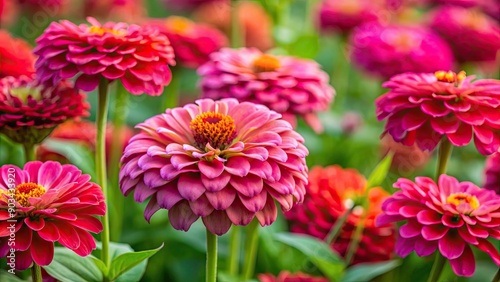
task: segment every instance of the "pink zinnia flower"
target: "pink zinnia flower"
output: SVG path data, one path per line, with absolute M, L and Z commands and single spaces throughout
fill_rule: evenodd
M 177 62 L 187 67 L 196 68 L 209 60 L 209 55 L 214 52 L 217 51 L 228 43 L 225 35 L 217 29 L 204 24 L 195 23 L 186 18 L 178 16 L 171 16 L 165 20 L 163 19 L 151 19 L 142 24 L 146 26 L 149 25 L 159 28 L 162 33 L 168 37 L 173 47 Z
M 460 276 L 472 276 L 475 270 L 475 261 L 470 245 L 475 246 L 489 255 L 496 264 L 500 266 L 500 255 L 496 249 L 488 240 L 489 238 L 500 239 L 500 197 L 495 192 L 480 188 L 470 182 L 460 182 L 451 176 L 441 175 L 437 183 L 427 177 L 416 177 L 415 182 L 401 177 L 393 186 L 401 189 L 384 202 L 382 208 L 385 213 L 376 218 L 378 225 L 401 221 L 407 221 L 399 230 L 399 236 L 396 245 L 396 251 L 399 256 L 404 257 L 414 251 L 420 256 L 426 256 L 432 254 L 437 248 L 444 257 L 448 259 L 454 272 Z
M 135 22 L 146 16 L 147 12 L 145 5 L 144 0 L 85 0 L 83 8 L 85 16 L 90 16 L 98 18 L 102 18 L 106 19 L 124 21 L 128 23 Z
M 106 79 L 110 81 L 119 80 L 129 92 L 135 95 L 145 93 L 156 96 L 161 94 L 165 85 L 169 84 L 171 77 L 171 72 L 167 64 L 175 65 L 173 50 L 167 38 L 154 28 L 143 28 L 137 25 L 131 25 L 109 22 L 102 25 L 93 18 L 87 18 L 91 26 L 84 24 L 78 26 L 66 20 L 52 23 L 36 41 L 39 45 L 33 50 L 39 57 L 36 63 L 37 73 L 40 80 L 44 83 L 54 84 L 63 79 L 77 76 L 75 84 L 77 88 L 87 91 L 93 91 L 99 83 L 100 79 Z
M 452 6 L 444 6 L 436 10 L 433 15 L 431 26 L 435 30 L 446 40 L 448 41 L 454 52 L 457 59 L 462 62 L 475 61 L 495 61 L 497 57 L 497 53 L 500 49 L 500 24 L 478 10 Z
M 0 78 L 8 76 L 18 77 L 22 75 L 30 76 L 35 73 L 34 65 L 35 61 L 35 57 L 32 53 L 32 48 L 28 43 L 21 39 L 14 38 L 6 31 L 0 30 L 0 47 Z
M 481 154 L 488 155 L 497 151 L 500 147 L 500 80 L 488 79 L 480 79 L 473 82 L 474 76 L 465 76 L 464 72 L 458 73 L 439 71 L 434 74 L 430 73 L 406 73 L 394 76 L 382 85 L 391 90 L 387 93 L 376 99 L 377 117 L 379 121 L 388 118 L 383 135 L 389 133 L 396 141 L 409 146 L 415 143 L 423 150 L 433 150 L 444 135 L 454 146 L 465 146 L 470 142 L 473 136 L 476 147 Z
M 232 224 L 239 225 L 248 225 L 255 216 L 262 226 L 275 222 L 277 211 L 274 200 L 278 202 L 283 210 L 288 210 L 297 202 L 302 202 L 307 181 L 307 169 L 304 157 L 308 154 L 302 137 L 294 131 L 289 123 L 281 119 L 281 115 L 261 105 L 246 102 L 240 103 L 235 99 L 224 99 L 217 101 L 203 99 L 180 108 L 169 109 L 163 114 L 155 116 L 138 125 L 142 132 L 132 137 L 124 152 L 120 174 L 120 187 L 125 196 L 134 191 L 135 201 L 142 202 L 151 196 L 145 211 L 145 217 L 148 221 L 155 212 L 161 208 L 168 209 L 170 222 L 175 229 L 187 231 L 200 216 L 209 231 L 218 235 L 225 234 Z
M 483 186 L 486 190 L 487 189 L 494 191 L 498 194 L 500 194 L 500 153 L 495 153 L 488 157 L 486 161 L 485 169 L 485 180 Z
M 283 56 L 275 56 L 263 53 L 257 49 L 249 48 L 233 49 L 225 48 L 218 52 L 212 53 L 210 61 L 199 68 L 198 73 L 202 76 L 201 83 L 203 97 L 215 99 L 224 98 L 235 98 L 241 101 L 248 101 L 254 103 L 262 104 L 279 113 L 295 127 L 296 122 L 295 115 L 299 115 L 317 132 L 322 132 L 322 126 L 315 113 L 327 110 L 333 99 L 334 91 L 328 82 L 328 76 L 315 61 Z
M 353 169 L 344 169 L 336 165 L 325 167 L 315 167 L 310 171 L 308 179 L 309 183 L 306 187 L 306 195 L 303 204 L 295 206 L 284 216 L 289 220 L 291 231 L 295 233 L 307 234 L 324 240 L 338 220 L 350 209 L 355 205 L 359 205 L 349 214 L 337 238 L 331 245 L 336 252 L 345 257 L 353 239 L 353 235 L 357 225 L 362 224 L 360 218 L 366 214 L 362 236 L 353 258 L 352 264 L 367 262 L 385 261 L 391 259 L 394 248 L 394 241 L 396 233 L 395 226 L 390 224 L 379 227 L 375 227 L 374 220 L 381 212 L 381 203 L 390 195 L 378 186 L 366 192 L 366 179 L 357 171 Z M 365 196 L 369 203 L 369 209 L 365 210 L 358 204 Z
M 374 1 L 366 0 L 328 0 L 323 1 L 319 9 L 319 23 L 321 30 L 332 30 L 338 32 L 343 32 L 345 33 L 350 31 L 357 26 L 371 21 L 379 22 L 384 12 L 383 7 Z
M 290 272 L 286 271 L 281 271 L 277 277 L 276 277 L 271 274 L 260 274 L 259 273 L 258 278 L 260 282 L 328 282 L 328 279 L 323 277 L 316 277 L 308 275 L 309 274 L 299 273 L 291 274 Z
M 5 134 L 15 142 L 29 144 L 36 144 L 41 142 L 53 129 L 57 125 L 69 119 L 82 117 L 89 115 L 88 110 L 91 106 L 85 101 L 86 95 L 78 91 L 67 81 L 61 81 L 56 85 L 52 87 L 47 87 L 42 85 L 35 79 L 23 76 L 19 78 L 7 77 L 0 79 L 0 132 Z
M 24 270 L 28 268 L 33 261 L 39 265 L 45 266 L 51 263 L 54 255 L 54 242 L 57 242 L 81 256 L 88 256 L 96 247 L 95 240 L 89 232 L 98 233 L 102 231 L 102 224 L 95 216 L 104 216 L 106 208 L 102 191 L 97 184 L 89 182 L 90 176 L 81 173 L 79 169 L 72 165 L 62 165 L 56 162 L 45 162 L 33 161 L 26 164 L 23 169 L 10 165 L 0 166 L 0 257 L 6 257 L 11 248 L 15 248 L 16 269 Z M 15 232 L 15 246 L 9 244 L 10 231 Z
M 488 14 L 492 17 L 498 21 L 500 21 L 500 2 L 497 0 L 433 0 L 433 2 L 440 4 L 449 5 L 453 5 L 462 7 L 467 8 L 480 8 L 483 12 Z
M 432 72 L 443 69 L 451 69 L 454 63 L 454 59 L 451 49 L 445 41 L 428 29 L 421 27 L 415 27 L 400 25 L 390 25 L 386 26 L 370 23 L 359 27 L 353 31 L 350 41 L 352 61 L 363 70 L 369 73 L 386 79 L 396 74 L 407 72 Z
M 215 2 L 220 2 L 220 5 L 229 5 L 228 1 L 226 0 L 164 0 L 165 6 L 166 4 L 167 9 L 182 10 L 189 10 L 197 7 L 201 5 L 210 3 Z

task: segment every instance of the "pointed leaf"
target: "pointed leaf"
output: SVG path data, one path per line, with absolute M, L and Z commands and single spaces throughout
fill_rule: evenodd
M 54 258 L 50 265 L 43 267 L 47 272 L 50 275 L 60 281 L 67 281 L 68 277 L 71 277 L 71 281 L 76 282 L 99 282 L 103 280 L 103 275 L 98 267 L 94 263 L 90 256 L 82 257 L 67 248 L 61 247 L 55 247 L 54 252 Z
M 163 247 L 163 243 L 161 246 L 155 249 L 151 250 L 142 251 L 136 252 L 131 252 L 122 254 L 113 259 L 110 266 L 109 275 L 110 280 L 114 280 L 124 273 L 155 254 Z
M 344 275 L 340 281 L 343 282 L 366 282 L 371 281 L 376 277 L 387 272 L 388 272 L 397 267 L 401 264 L 401 260 L 394 260 L 390 261 L 385 262 L 360 264 L 348 268 Z
M 380 186 L 383 182 L 387 175 L 391 165 L 393 156 L 394 154 L 393 152 L 389 152 L 380 162 L 375 168 L 372 172 L 368 179 L 367 184 L 367 188 L 371 188 L 373 187 Z

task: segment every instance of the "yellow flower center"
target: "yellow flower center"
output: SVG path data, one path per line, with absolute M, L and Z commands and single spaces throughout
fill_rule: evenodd
M 125 31 L 121 30 L 117 30 L 109 28 L 102 27 L 96 26 L 92 26 L 89 28 L 89 32 L 100 35 L 101 36 L 106 33 L 110 33 L 117 36 L 123 36 L 125 33 Z
M 18 88 L 14 88 L 10 90 L 10 94 L 15 97 L 19 98 L 23 103 L 24 104 L 26 104 L 29 96 L 38 101 L 41 100 L 42 97 L 40 89 L 35 87 L 20 87 Z
M 279 59 L 274 56 L 266 54 L 264 54 L 259 57 L 253 61 L 253 68 L 255 72 L 267 72 L 274 71 L 279 68 L 280 68 L 281 64 L 279 60 Z
M 476 197 L 469 194 L 463 193 L 454 193 L 447 198 L 447 203 L 457 206 L 461 204 L 465 203 L 469 204 L 472 209 L 477 209 L 479 206 L 479 202 L 477 198 Z
M 205 148 L 206 144 L 209 143 L 214 148 L 222 149 L 233 141 L 236 135 L 234 120 L 230 116 L 215 112 L 206 112 L 200 114 L 193 119 L 190 124 L 190 127 L 197 145 L 201 148 Z
M 435 74 L 434 74 L 438 81 L 442 82 L 455 83 L 459 84 L 466 78 L 466 74 L 465 71 L 460 71 L 458 74 L 452 71 L 447 71 L 449 72 L 443 71 L 436 71 Z
M 46 193 L 46 189 L 42 186 L 38 184 L 30 182 L 31 183 L 23 183 L 18 185 L 15 189 L 15 200 L 21 205 L 25 207 L 31 206 L 28 200 L 28 199 L 32 197 L 40 197 Z
M 175 16 L 170 16 L 166 21 L 166 25 L 172 30 L 176 33 L 182 34 L 183 33 L 187 31 L 194 24 L 188 19 L 183 17 Z

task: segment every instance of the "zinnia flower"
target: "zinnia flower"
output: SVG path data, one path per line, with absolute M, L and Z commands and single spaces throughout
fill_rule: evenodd
M 389 152 L 393 152 L 394 154 L 392 158 L 391 170 L 397 173 L 402 176 L 423 168 L 427 164 L 430 159 L 432 155 L 430 151 L 424 151 L 415 144 L 409 146 L 396 142 L 390 135 L 386 135 L 381 139 L 380 150 L 382 156 L 386 156 Z
M 212 53 L 210 61 L 197 70 L 201 77 L 202 97 L 215 99 L 224 98 L 235 98 L 239 100 L 262 104 L 279 113 L 294 126 L 296 124 L 295 115 L 299 115 L 317 132 L 322 132 L 322 126 L 315 114 L 319 111 L 327 110 L 333 99 L 334 91 L 328 82 L 328 75 L 322 71 L 317 63 L 311 60 L 299 59 L 291 57 L 269 55 L 252 48 L 230 49 L 225 47 L 218 52 Z
M 415 143 L 423 150 L 433 150 L 444 135 L 454 146 L 464 146 L 468 144 L 474 135 L 475 146 L 481 154 L 488 155 L 497 151 L 500 147 L 500 118 L 498 110 L 500 106 L 500 81 L 492 79 L 481 79 L 473 81 L 474 76 L 465 76 L 464 72 L 457 73 L 440 71 L 433 73 L 407 73 L 394 76 L 382 85 L 391 90 L 376 100 L 377 116 L 379 121 L 388 118 L 383 135 L 389 133 L 396 141 L 409 146 Z
M 332 243 L 332 248 L 342 256 L 345 257 L 357 225 L 361 224 L 360 218 L 367 213 L 361 240 L 352 260 L 352 264 L 367 262 L 383 261 L 391 259 L 394 248 L 395 230 L 394 225 L 389 224 L 376 228 L 374 221 L 381 211 L 381 203 L 390 195 L 381 188 L 371 188 L 366 194 L 366 179 L 354 169 L 343 169 L 337 165 L 325 167 L 314 167 L 309 174 L 309 183 L 306 187 L 306 195 L 303 204 L 295 206 L 284 216 L 289 220 L 291 231 L 295 233 L 307 234 L 324 240 L 334 225 L 349 209 L 354 208 L 343 225 L 338 237 Z M 359 204 L 365 196 L 369 202 L 369 206 L 366 212 Z
M 255 216 L 262 226 L 269 225 L 275 221 L 277 214 L 275 199 L 284 211 L 288 210 L 297 202 L 302 202 L 307 181 L 307 168 L 304 157 L 308 154 L 302 137 L 294 131 L 289 123 L 281 119 L 281 115 L 261 105 L 246 102 L 240 103 L 235 99 L 224 99 L 217 101 L 202 99 L 181 108 L 168 109 L 164 114 L 155 116 L 138 125 L 142 132 L 132 137 L 124 152 L 120 174 L 120 187 L 125 196 L 134 191 L 134 199 L 140 203 L 151 197 L 144 213 L 147 221 L 160 208 L 168 209 L 170 222 L 175 229 L 187 231 L 193 222 L 202 216 L 203 223 L 210 232 L 219 235 L 225 234 L 232 224 L 239 225 L 248 225 Z
M 485 13 L 489 14 L 492 17 L 498 21 L 500 21 L 500 2 L 497 0 L 435 0 L 431 1 L 439 4 L 450 5 L 458 6 L 466 8 L 478 8 Z
M 494 191 L 498 194 L 500 194 L 500 153 L 495 153 L 488 157 L 486 161 L 485 170 L 485 179 L 483 187 L 490 190 Z
M 48 87 L 41 85 L 34 79 L 23 76 L 19 78 L 7 77 L 0 79 L 0 131 L 16 142 L 24 144 L 38 144 L 52 131 L 54 127 L 68 119 L 81 117 L 89 115 L 88 110 L 91 106 L 85 101 L 86 95 L 79 92 L 67 81 L 61 81 L 53 87 Z
M 145 8 L 145 4 L 143 0 L 85 0 L 83 8 L 85 16 L 90 16 L 98 18 L 102 18 L 106 19 L 124 21 L 128 23 L 135 22 L 144 17 L 147 12 Z
M 259 273 L 258 278 L 260 282 L 328 282 L 328 279 L 323 277 L 317 277 L 311 276 L 307 274 L 301 273 L 291 274 L 291 273 L 287 271 L 283 271 L 277 276 L 279 277 L 276 277 L 271 274 L 260 274 Z
M 401 25 L 393 25 L 385 26 L 378 24 L 366 24 L 354 30 L 350 40 L 352 61 L 363 70 L 371 74 L 387 79 L 394 75 L 405 72 L 432 72 L 443 69 L 451 69 L 454 63 L 454 58 L 451 49 L 445 41 L 428 29 L 420 27 L 413 27 Z
M 217 29 L 207 25 L 195 23 L 186 18 L 177 16 L 171 16 L 165 20 L 161 19 L 150 19 L 142 25 L 150 25 L 158 28 L 162 33 L 168 37 L 173 47 L 177 62 L 187 67 L 196 68 L 209 60 L 209 55 L 218 50 L 227 44 L 227 39 L 225 35 Z
M 164 86 L 170 82 L 171 74 L 168 64 L 175 65 L 173 50 L 167 38 L 156 29 L 111 22 L 102 25 L 93 18 L 87 18 L 91 26 L 84 24 L 78 26 L 66 20 L 52 23 L 36 41 L 38 44 L 34 51 L 39 57 L 36 63 L 37 73 L 43 83 L 55 84 L 62 79 L 76 77 L 75 87 L 87 91 L 91 91 L 95 89 L 102 78 L 110 81 L 119 80 L 129 92 L 135 95 L 143 93 L 156 96 L 161 94 Z
M 374 1 L 366 0 L 327 0 L 322 2 L 319 11 L 319 23 L 321 30 L 332 30 L 336 32 L 343 32 L 345 33 L 350 31 L 355 27 L 365 23 L 374 21 L 379 22 L 383 14 L 383 7 Z
M 0 26 L 4 28 L 7 28 L 11 26 L 17 21 L 19 12 L 19 8 L 18 5 L 17 0 L 2 0 L 2 6 L 0 6 Z M 1 40 L 1 42 L 6 42 L 3 40 Z M 1 54 L 0 57 L 2 57 Z
M 89 232 L 98 233 L 102 231 L 102 223 L 94 216 L 101 216 L 105 214 L 106 209 L 102 190 L 96 183 L 89 182 L 90 176 L 81 173 L 79 169 L 72 165 L 62 165 L 56 162 L 44 162 L 35 161 L 26 163 L 22 170 L 14 165 L 3 165 L 0 169 L 0 257 L 6 257 L 11 248 L 15 249 L 16 269 L 23 270 L 28 268 L 33 261 L 39 265 L 45 266 L 51 263 L 54 255 L 54 241 L 82 256 L 88 256 L 96 247 L 95 240 Z M 15 245 L 9 244 L 11 231 L 15 233 Z
M 384 213 L 379 216 L 376 221 L 378 225 L 401 221 L 407 221 L 404 225 L 400 227 L 396 247 L 396 253 L 403 258 L 414 250 L 419 256 L 426 256 L 432 254 L 437 248 L 444 257 L 448 259 L 454 272 L 460 276 L 472 276 L 475 270 L 475 261 L 470 245 L 475 246 L 489 255 L 496 264 L 500 266 L 500 255 L 496 249 L 488 240 L 489 238 L 500 239 L 500 197 L 493 191 L 482 189 L 470 182 L 460 182 L 456 179 L 447 175 L 441 175 L 437 183 L 427 177 L 416 177 L 415 182 L 401 177 L 393 186 L 402 189 L 383 202 L 382 208 Z
M 215 2 L 220 2 L 220 3 L 228 5 L 227 0 L 164 0 L 165 5 L 168 9 L 181 10 L 189 10 L 197 7 L 203 4 L 205 4 Z
M 439 33 L 449 43 L 453 50 L 457 59 L 461 62 L 490 61 L 495 61 L 497 57 L 497 53 L 500 49 L 500 24 L 478 10 L 452 6 L 443 6 L 435 11 L 432 20 L 431 27 Z
M 6 31 L 0 30 L 0 47 L 0 78 L 8 76 L 18 77 L 22 75 L 31 76 L 35 71 L 34 66 L 35 58 L 32 53 L 31 46 L 23 40 L 14 38 Z

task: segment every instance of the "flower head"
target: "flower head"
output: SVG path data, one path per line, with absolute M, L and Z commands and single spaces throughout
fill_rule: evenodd
M 45 162 L 33 161 L 26 164 L 23 169 L 10 165 L 0 166 L 0 257 L 5 257 L 11 248 L 16 249 L 16 268 L 22 270 L 28 268 L 33 261 L 39 265 L 45 266 L 51 263 L 54 253 L 54 242 L 57 242 L 81 256 L 87 256 L 97 247 L 93 237 L 89 232 L 98 233 L 102 231 L 102 223 L 94 216 L 101 216 L 105 214 L 106 208 L 102 191 L 98 185 L 89 181 L 91 176 L 80 173 L 79 169 L 72 165 L 62 165 L 56 162 Z M 8 239 L 12 231 L 16 233 L 15 248 L 10 245 Z M 11 223 L 12 219 L 16 223 Z
M 186 18 L 178 16 L 171 16 L 165 20 L 151 19 L 145 22 L 143 25 L 150 25 L 158 28 L 162 33 L 168 37 L 173 47 L 177 62 L 185 66 L 192 68 L 196 68 L 209 60 L 209 55 L 218 50 L 227 44 L 227 39 L 225 35 L 217 29 L 204 24 L 195 23 Z
M 500 2 L 496 0 L 434 0 L 430 1 L 438 4 L 458 6 L 466 8 L 478 8 L 485 13 L 489 14 L 492 17 L 498 21 L 500 21 L 500 18 L 497 17 L 500 13 Z
M 327 110 L 333 99 L 334 91 L 328 82 L 328 75 L 322 71 L 317 63 L 311 60 L 298 59 L 293 57 L 275 56 L 263 53 L 256 49 L 251 48 L 231 49 L 225 48 L 218 52 L 212 53 L 210 61 L 198 69 L 198 73 L 202 76 L 201 83 L 203 97 L 215 99 L 224 98 L 235 98 L 241 101 L 247 101 L 264 105 L 277 112 L 283 114 L 284 118 L 295 125 L 295 115 L 301 116 L 314 129 L 319 132 L 323 129 L 315 114 L 319 111 Z
M 391 258 L 394 247 L 395 227 L 389 224 L 377 228 L 374 223 L 375 217 L 380 214 L 382 201 L 388 197 L 388 193 L 380 188 L 372 188 L 366 193 L 366 179 L 354 169 L 343 169 L 337 165 L 327 167 L 314 167 L 309 174 L 309 183 L 306 187 L 306 196 L 302 205 L 297 205 L 284 215 L 290 221 L 291 232 L 307 234 L 324 240 L 337 221 L 349 210 L 354 208 L 343 225 L 338 237 L 332 244 L 332 248 L 342 256 L 346 255 L 355 230 L 357 225 L 361 224 L 361 217 L 367 213 L 361 240 L 352 261 L 353 264 L 365 262 L 383 261 Z M 368 210 L 364 210 L 360 204 L 366 196 L 369 203 Z
M 328 279 L 323 277 L 316 277 L 308 275 L 309 274 L 299 273 L 291 274 L 291 273 L 287 271 L 283 271 L 276 277 L 271 274 L 260 274 L 259 273 L 258 278 L 260 282 L 328 282 Z
M 485 178 L 484 183 L 482 187 L 494 191 L 498 194 L 500 194 L 500 153 L 496 152 L 498 153 L 493 154 L 487 158 L 485 168 Z
M 0 79 L 0 132 L 5 134 L 15 142 L 29 144 L 38 144 L 51 132 L 54 127 L 68 119 L 81 117 L 89 115 L 88 110 L 90 106 L 85 100 L 85 95 L 77 90 L 67 81 L 61 81 L 56 85 L 52 87 L 47 87 L 42 85 L 35 79 L 23 76 L 19 78 L 7 77 Z
M 203 99 L 180 108 L 169 109 L 163 114 L 155 116 L 138 125 L 142 132 L 132 137 L 124 152 L 120 174 L 120 187 L 125 196 L 134 191 L 135 201 L 142 202 L 151 196 L 145 211 L 145 217 L 148 221 L 155 212 L 161 208 L 168 209 L 170 222 L 175 229 L 187 231 L 200 216 L 209 231 L 218 235 L 226 233 L 232 224 L 239 225 L 248 225 L 256 216 L 261 225 L 269 225 L 275 221 L 277 212 L 274 200 L 280 203 L 282 210 L 289 210 L 295 202 L 302 202 L 307 181 L 307 170 L 305 159 L 308 152 L 303 143 L 303 138 L 293 130 L 289 123 L 280 119 L 281 115 L 263 106 L 246 102 L 240 103 L 234 99 L 224 99 L 217 101 Z
M 213 3 L 213 2 L 226 4 L 227 0 L 164 0 L 165 5 L 168 9 L 181 10 L 190 10 L 204 4 Z
M 431 27 L 439 33 L 450 44 L 457 59 L 461 62 L 495 61 L 497 57 L 497 53 L 500 49 L 500 23 L 496 22 L 490 17 L 475 9 L 470 9 L 452 6 L 444 6 L 436 10 L 431 21 Z M 469 39 L 474 37 L 474 41 Z
M 22 75 L 31 76 L 35 71 L 34 66 L 35 58 L 28 43 L 21 39 L 15 39 L 6 31 L 0 30 L 0 47 L 0 78 L 8 76 L 18 77 Z
M 406 73 L 394 76 L 389 81 L 384 83 L 383 86 L 390 89 L 388 93 L 381 96 L 376 100 L 377 116 L 378 120 L 388 119 L 383 134 L 389 134 L 398 142 L 409 145 L 417 144 L 422 150 L 433 150 L 444 135 L 454 146 L 464 146 L 468 144 L 474 135 L 474 142 L 479 152 L 484 155 L 492 154 L 500 148 L 500 117 L 498 113 L 500 106 L 500 80 L 488 79 L 481 79 L 473 81 L 474 76 L 466 76 L 464 72 L 455 73 L 450 71 L 439 71 L 435 73 Z
M 444 257 L 448 259 L 454 272 L 460 276 L 472 276 L 475 270 L 475 261 L 470 244 L 489 254 L 495 263 L 500 266 L 500 255 L 496 249 L 487 239 L 491 238 L 500 239 L 500 197 L 495 192 L 480 188 L 470 182 L 460 182 L 456 179 L 447 175 L 441 175 L 437 183 L 426 177 L 416 177 L 415 182 L 401 177 L 393 186 L 400 189 L 384 202 L 382 208 L 384 213 L 377 217 L 377 224 L 384 224 L 401 221 L 407 221 L 400 228 L 395 250 L 399 256 L 404 257 L 414 251 L 420 256 L 426 256 L 432 254 L 437 248 Z
M 351 49 L 351 58 L 356 65 L 365 71 L 374 75 L 384 78 L 389 78 L 394 75 L 405 72 L 432 72 L 443 69 L 448 69 L 452 68 L 454 61 L 453 55 L 451 49 L 445 41 L 431 31 L 421 27 L 413 27 L 401 25 L 392 25 L 386 26 L 370 23 L 359 27 L 354 30 L 350 41 Z
M 319 22 L 321 30 L 332 30 L 338 32 L 343 32 L 345 33 L 350 31 L 354 28 L 364 23 L 375 21 L 375 22 L 379 22 L 383 12 L 383 7 L 374 1 L 366 0 L 328 0 L 322 2 L 319 11 Z
M 147 12 L 145 8 L 144 0 L 85 0 L 83 8 L 85 16 L 91 16 L 95 17 L 128 22 L 136 22 L 145 16 Z
M 111 22 L 102 25 L 94 19 L 90 17 L 86 18 L 92 26 L 84 24 L 76 25 L 66 20 L 52 23 L 37 40 L 38 44 L 34 51 L 39 57 L 36 63 L 37 73 L 43 83 L 53 84 L 62 79 L 76 77 L 75 87 L 87 91 L 95 90 L 101 79 L 106 79 L 110 81 L 119 80 L 129 92 L 135 95 L 145 93 L 156 96 L 161 94 L 164 86 L 171 81 L 171 72 L 167 64 L 175 65 L 173 50 L 167 38 L 156 29 Z

